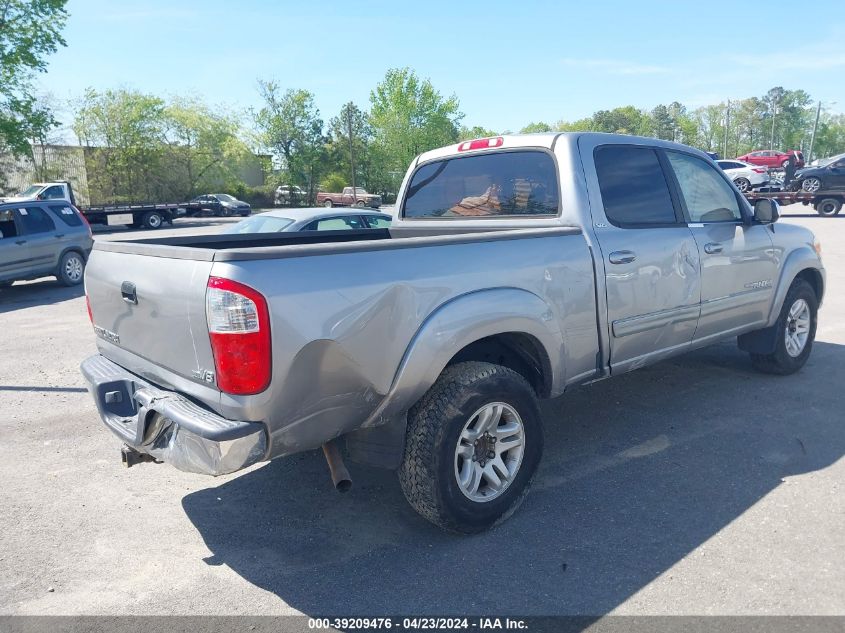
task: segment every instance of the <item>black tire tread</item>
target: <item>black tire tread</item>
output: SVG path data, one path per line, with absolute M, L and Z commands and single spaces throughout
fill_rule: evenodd
M 794 280 L 786 296 L 779 316 L 777 321 L 778 335 L 777 347 L 776 351 L 768 354 L 750 354 L 753 367 L 760 372 L 777 375 L 789 375 L 801 368 L 809 355 L 814 341 L 815 327 L 811 325 L 813 336 L 807 343 L 804 355 L 804 359 L 796 368 L 797 360 L 789 360 L 785 363 L 780 350 L 781 342 L 780 332 L 785 323 L 789 308 L 794 302 L 797 296 L 802 293 L 808 293 L 817 300 L 813 287 L 803 277 Z M 812 319 L 816 318 L 815 311 L 817 307 L 817 303 L 811 307 Z
M 447 367 L 432 387 L 409 411 L 404 457 L 398 473 L 401 488 L 407 500 L 419 514 L 442 529 L 462 533 L 481 531 L 472 529 L 454 519 L 439 503 L 436 485 L 436 448 L 446 428 L 441 422 L 449 416 L 448 410 L 458 398 L 460 391 L 497 374 L 507 375 L 523 384 L 526 390 L 533 391 L 528 382 L 523 376 L 508 368 L 490 363 L 472 361 L 457 364 Z M 530 486 L 530 479 L 522 493 L 509 509 L 497 522 L 501 522 L 513 513 L 522 502 Z

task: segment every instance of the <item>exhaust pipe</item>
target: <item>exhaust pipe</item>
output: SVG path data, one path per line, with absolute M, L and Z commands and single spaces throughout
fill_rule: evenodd
M 336 439 L 323 443 L 322 448 L 329 468 L 332 481 L 335 487 L 338 492 L 348 492 L 352 487 L 352 482 L 351 477 L 345 465 Z

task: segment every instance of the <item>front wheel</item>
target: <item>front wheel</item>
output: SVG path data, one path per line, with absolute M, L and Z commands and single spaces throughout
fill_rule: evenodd
M 542 454 L 543 434 L 536 395 L 529 384 L 520 374 L 502 366 L 480 362 L 465 362 L 448 367 L 431 388 L 410 411 L 404 456 L 399 472 L 400 484 L 407 500 L 425 518 L 443 529 L 463 533 L 478 533 L 511 516 L 525 497 Z
M 814 193 L 822 188 L 822 184 L 820 179 L 815 177 L 806 178 L 802 181 L 801 188 L 805 191 L 810 193 Z
M 84 259 L 80 253 L 74 251 L 70 251 L 62 256 L 56 276 L 61 283 L 66 286 L 72 286 L 80 284 L 83 280 L 85 264 Z
M 842 200 L 834 198 L 825 198 L 816 203 L 815 209 L 820 216 L 833 216 L 838 215 L 842 207 Z
M 355 204 L 355 206 L 359 208 L 363 208 L 366 206 L 366 202 L 362 200 L 358 200 Z
M 795 279 L 788 292 L 775 326 L 775 350 L 768 354 L 751 354 L 752 364 L 756 369 L 765 373 L 787 375 L 798 371 L 806 362 L 811 352 L 816 332 L 818 300 L 811 285 L 803 279 Z

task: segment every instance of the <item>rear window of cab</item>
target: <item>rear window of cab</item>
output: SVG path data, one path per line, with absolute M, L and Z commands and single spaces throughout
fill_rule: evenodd
M 538 150 L 518 150 L 453 157 L 424 164 L 417 169 L 408 185 L 401 214 L 406 218 L 480 218 L 524 216 L 553 216 L 558 214 L 559 198 L 556 164 L 550 153 Z

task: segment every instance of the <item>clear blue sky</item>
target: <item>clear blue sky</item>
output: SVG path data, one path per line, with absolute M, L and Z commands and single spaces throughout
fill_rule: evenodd
M 575 120 L 599 110 L 627 104 L 648 108 L 677 99 L 690 107 L 761 94 L 774 85 L 807 90 L 814 99 L 839 102 L 832 111 L 845 111 L 845 0 L 816 0 L 809 5 L 791 2 L 664 2 L 601 0 L 575 2 L 487 1 L 367 2 L 240 0 L 70 0 L 66 47 L 50 58 L 48 73 L 40 77 L 40 86 L 62 100 L 77 96 L 88 86 L 99 89 L 130 87 L 157 94 L 192 94 L 235 109 L 258 105 L 257 78 L 276 79 L 282 86 L 311 90 L 326 121 L 349 99 L 367 108 L 370 91 L 390 67 L 411 66 L 444 94 L 458 94 L 466 124 L 513 131 L 532 121 Z M 808 17 L 813 26 L 788 33 Z

